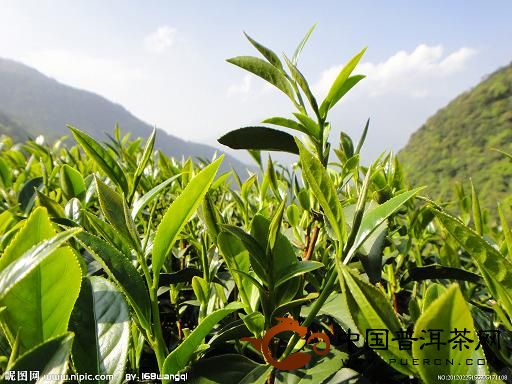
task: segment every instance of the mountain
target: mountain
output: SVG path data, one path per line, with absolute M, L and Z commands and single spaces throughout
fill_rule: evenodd
M 498 201 L 502 201 L 512 194 L 512 161 L 492 148 L 512 153 L 512 64 L 493 73 L 472 89 L 462 94 L 436 113 L 416 132 L 412 135 L 407 145 L 398 154 L 409 180 L 415 185 L 427 185 L 430 196 L 437 198 L 450 199 L 455 195 L 454 182 L 462 182 L 467 194 L 470 189 L 470 177 L 478 193 L 481 205 L 494 210 Z
M 93 137 L 102 140 L 106 139 L 105 133 L 112 133 L 115 123 L 119 124 L 122 132 L 131 132 L 132 138 L 141 137 L 145 139 L 151 134 L 152 127 L 133 115 L 123 107 L 110 101 L 99 95 L 62 84 L 30 67 L 14 61 L 0 58 L 0 134 L 6 134 L 19 141 L 42 134 L 50 141 L 64 135 L 72 137 L 65 124 L 70 124 L 89 133 Z M 222 153 L 218 149 L 205 145 L 182 140 L 159 129 L 157 133 L 156 147 L 168 155 L 178 158 L 191 156 L 210 159 L 215 152 Z M 227 155 L 223 163 L 224 171 L 232 167 L 242 176 L 246 175 L 247 166 L 231 156 Z

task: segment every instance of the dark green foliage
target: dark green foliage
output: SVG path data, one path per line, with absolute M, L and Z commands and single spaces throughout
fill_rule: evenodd
M 413 135 L 405 148 L 398 154 L 411 183 L 417 185 L 427 185 L 429 195 L 446 201 L 455 198 L 454 182 L 461 182 L 468 193 L 471 191 L 470 178 L 477 189 L 482 207 L 496 209 L 496 202 L 508 197 L 512 184 L 512 173 L 511 160 L 502 154 L 491 149 L 495 148 L 510 152 L 512 148 L 512 64 L 495 72 L 471 90 L 461 95 L 435 114 Z

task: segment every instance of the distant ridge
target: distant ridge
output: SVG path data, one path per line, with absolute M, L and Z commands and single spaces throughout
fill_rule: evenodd
M 106 140 L 105 133 L 113 133 L 114 124 L 118 123 L 123 133 L 131 132 L 133 140 L 138 137 L 147 138 L 153 128 L 133 115 L 121 105 L 114 103 L 99 95 L 65 85 L 26 65 L 7 59 L 0 58 L 0 134 L 6 134 L 19 141 L 42 134 L 51 141 L 63 135 L 72 136 L 65 124 L 71 124 L 100 140 Z M 207 145 L 190 142 L 168 134 L 163 129 L 158 129 L 156 147 L 168 155 L 180 159 L 184 156 L 210 159 L 215 152 L 222 153 L 222 151 Z M 222 166 L 224 170 L 232 167 L 243 177 L 247 176 L 245 170 L 251 167 L 227 154 Z
M 454 196 L 453 184 L 457 181 L 463 183 L 466 193 L 470 192 L 469 181 L 471 177 L 478 192 L 481 205 L 492 209 L 496 209 L 496 204 L 512 194 L 512 160 L 491 149 L 496 148 L 512 153 L 512 63 L 493 73 L 468 92 L 463 93 L 434 115 L 416 132 L 412 135 L 408 144 L 398 155 L 412 184 L 429 186 L 429 194 L 434 197 L 450 198 Z

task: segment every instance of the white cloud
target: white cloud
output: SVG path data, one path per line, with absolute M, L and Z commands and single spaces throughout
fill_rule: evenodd
M 459 49 L 445 56 L 443 45 L 431 46 L 422 43 L 411 52 L 399 51 L 384 61 L 379 63 L 363 62 L 356 68 L 356 72 L 367 76 L 358 88 L 363 87 L 370 96 L 377 96 L 389 93 L 404 93 L 414 98 L 428 97 L 431 83 L 463 70 L 468 60 L 477 53 L 474 49 L 465 47 Z M 319 81 L 315 84 L 315 88 L 318 93 L 325 95 L 342 67 L 341 65 L 330 68 L 323 72 Z
M 228 97 L 234 97 L 240 95 L 247 95 L 251 91 L 252 77 L 251 75 L 245 75 L 240 83 L 236 84 L 233 84 L 228 87 L 227 94 Z
M 144 39 L 144 43 L 147 50 L 151 52 L 160 54 L 164 52 L 174 44 L 175 38 L 177 31 L 176 29 L 168 26 L 161 26 L 155 31 L 149 35 Z

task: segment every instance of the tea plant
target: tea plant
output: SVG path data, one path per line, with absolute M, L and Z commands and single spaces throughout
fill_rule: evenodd
M 240 56 L 227 60 L 267 81 L 287 95 L 295 109 L 292 117 L 270 117 L 258 125 L 229 132 L 218 141 L 232 148 L 249 150 L 263 172 L 244 176 L 233 171 L 218 175 L 222 159 L 177 161 L 154 149 L 155 132 L 143 143 L 116 129 L 108 142 L 100 143 L 75 127 L 68 127 L 78 146 L 64 146 L 63 139 L 51 145 L 39 138 L 18 144 L 3 136 L 0 149 L 0 369 L 6 379 L 12 372 L 37 371 L 42 374 L 103 374 L 111 376 L 91 382 L 122 383 L 129 377 L 143 379 L 142 372 L 160 372 L 162 382 L 172 382 L 173 375 L 185 372 L 194 383 L 337 383 L 347 381 L 438 383 L 438 375 L 510 375 L 512 363 L 512 239 L 509 207 L 501 206 L 499 219 L 493 220 L 481 211 L 475 187 L 469 196 L 459 187 L 459 219 L 448 212 L 451 208 L 420 196 L 421 188 L 409 189 L 394 155 L 386 153 L 367 167 L 359 159 L 369 125 L 367 121 L 357 145 L 342 131 L 336 149 L 331 145 L 329 111 L 365 76 L 352 74 L 366 49 L 347 62 L 320 103 L 297 66 L 299 56 L 313 29 L 309 31 L 292 56 L 282 58 L 247 35 L 247 39 L 263 57 Z M 286 318 L 314 334 L 324 333 L 330 338 L 330 350 L 324 355 L 312 353 L 306 334 L 278 332 L 265 349 L 261 341 L 267 331 Z M 261 151 L 284 151 L 297 155 L 297 163 L 287 169 L 271 159 L 262 162 Z M 310 353 L 306 366 L 291 370 L 278 369 L 283 361 L 297 360 L 299 351 Z M 389 342 L 386 349 L 372 347 L 370 330 L 384 331 Z M 428 330 L 446 330 L 443 342 L 428 346 Z M 452 330 L 466 330 L 464 344 L 448 343 Z M 315 350 L 327 349 L 324 338 L 316 340 Z M 500 338 L 499 346 L 484 331 Z M 443 365 L 424 364 L 438 358 Z

